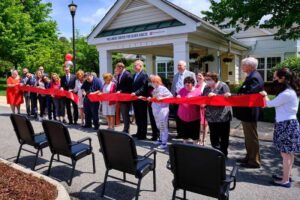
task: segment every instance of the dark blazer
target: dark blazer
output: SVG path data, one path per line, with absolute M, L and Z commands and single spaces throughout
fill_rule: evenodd
M 135 81 L 134 81 L 136 74 L 134 74 L 133 79 L 132 92 L 136 94 L 138 96 L 147 96 L 148 84 L 148 75 L 143 71 L 142 70 Z
M 61 79 L 61 88 L 62 86 L 64 90 L 68 90 L 76 88 L 75 87 L 76 76 L 74 74 L 70 74 L 70 78 L 69 82 L 67 82 L 66 75 L 64 75 Z
M 132 86 L 133 80 L 131 75 L 129 71 L 126 70 L 123 74 L 121 78 L 121 80 L 119 80 L 120 75 L 118 76 L 117 85 L 116 91 L 120 91 L 122 93 L 132 93 Z
M 251 94 L 258 93 L 264 89 L 264 82 L 261 76 L 258 71 L 253 71 L 252 73 L 247 76 L 244 82 L 238 92 L 238 94 Z M 258 107 L 252 107 L 254 108 L 246 107 L 237 107 L 236 110 L 236 116 L 239 120 L 247 122 L 254 122 L 258 121 L 260 113 L 261 113 L 262 109 Z

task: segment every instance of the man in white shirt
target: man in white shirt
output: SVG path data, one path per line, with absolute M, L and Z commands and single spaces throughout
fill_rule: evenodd
M 175 97 L 176 97 L 178 93 L 184 86 L 184 79 L 187 77 L 191 77 L 195 80 L 195 84 L 197 82 L 196 79 L 195 73 L 187 70 L 186 67 L 186 62 L 182 60 L 178 62 L 178 66 L 177 67 L 178 71 L 175 75 L 173 79 L 171 90 L 172 95 Z M 173 113 L 175 115 L 176 123 L 177 133 L 179 133 L 180 121 L 177 115 L 178 106 L 177 104 L 173 104 L 173 109 L 172 108 L 169 110 L 173 110 Z M 179 135 L 178 134 L 177 138 L 181 138 L 183 136 Z

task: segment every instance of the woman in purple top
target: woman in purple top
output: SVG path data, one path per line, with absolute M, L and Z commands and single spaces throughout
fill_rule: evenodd
M 196 144 L 199 138 L 200 124 L 200 110 L 199 106 L 195 105 L 184 104 L 180 104 L 178 110 L 178 115 L 180 124 L 179 133 L 178 134 L 183 136 L 184 142 L 185 144 L 189 138 L 193 139 L 193 142 Z M 200 96 L 200 90 L 199 90 L 194 87 L 195 83 L 194 79 L 191 77 L 186 77 L 184 80 L 184 88 L 181 89 L 178 93 L 177 98 L 185 97 L 189 98 L 190 97 Z

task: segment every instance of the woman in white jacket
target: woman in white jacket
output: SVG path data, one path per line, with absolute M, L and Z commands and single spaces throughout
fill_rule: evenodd
M 158 141 L 155 143 L 157 144 L 159 149 L 163 149 L 167 148 L 168 136 L 168 124 L 169 108 L 169 104 L 161 103 L 157 103 L 153 102 L 152 105 L 152 109 L 156 124 L 160 132 L 160 136 Z M 152 97 L 158 99 L 156 100 L 160 100 L 164 98 L 168 98 L 173 96 L 171 92 L 163 85 L 161 78 L 157 75 L 150 75 L 150 80 L 154 89 L 152 92 Z

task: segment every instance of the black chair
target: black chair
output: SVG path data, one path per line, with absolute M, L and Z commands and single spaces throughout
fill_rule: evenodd
M 225 200 L 229 199 L 229 190 L 234 190 L 236 183 L 236 178 L 237 168 L 235 164 L 229 176 L 226 175 L 226 170 L 225 157 L 223 153 L 218 150 L 212 148 L 200 146 L 185 144 L 172 144 L 169 148 L 170 161 L 168 167 L 174 175 L 173 186 L 174 187 L 172 200 L 176 198 L 176 190 L 183 189 L 184 193 L 184 199 L 186 199 L 186 191 L 189 191 L 220 199 Z M 230 188 L 231 183 L 234 185 Z
M 18 164 L 21 151 L 24 144 L 26 144 L 34 147 L 37 151 L 35 154 L 35 158 L 34 163 L 31 169 L 34 170 L 35 168 L 39 152 L 41 151 L 41 156 L 43 156 L 43 152 L 42 149 L 48 146 L 48 143 L 46 137 L 44 133 L 35 134 L 31 123 L 29 119 L 25 116 L 18 114 L 11 114 L 10 117 L 12 123 L 18 140 L 20 144 L 20 145 L 16 161 L 14 161 Z
M 70 137 L 69 132 L 66 126 L 59 122 L 47 120 L 43 120 L 42 123 L 44 130 L 49 142 L 50 149 L 52 154 L 48 170 L 47 175 L 50 175 L 51 166 L 54 158 L 54 155 L 57 154 L 58 156 L 61 155 L 71 158 L 72 164 L 71 163 L 72 169 L 72 173 L 71 171 L 70 179 L 68 185 L 71 185 L 77 160 L 78 160 L 86 156 L 91 154 L 92 156 L 93 168 L 93 173 L 95 173 L 95 161 L 94 154 L 92 151 L 91 140 L 92 139 L 87 137 L 82 139 L 75 142 L 72 142 Z M 84 144 L 85 140 L 89 142 L 89 144 Z M 65 163 L 66 164 L 70 165 L 71 164 Z
M 119 180 L 122 180 L 120 178 L 108 175 L 109 171 L 113 169 L 123 172 L 123 177 L 123 181 L 136 185 L 137 185 L 136 198 L 137 200 L 139 196 L 140 187 L 142 178 L 151 171 L 153 171 L 153 183 L 154 191 L 156 191 L 156 174 L 155 170 L 156 166 L 156 151 L 152 150 L 143 156 L 138 156 L 137 154 L 136 147 L 134 141 L 131 136 L 127 134 L 119 132 L 108 130 L 101 130 L 101 128 L 98 132 L 98 137 L 106 166 L 106 170 L 101 197 L 104 196 L 107 179 L 109 177 Z M 137 184 L 126 180 L 126 173 L 134 175 L 138 180 Z M 149 158 L 152 154 L 154 158 L 153 160 Z

